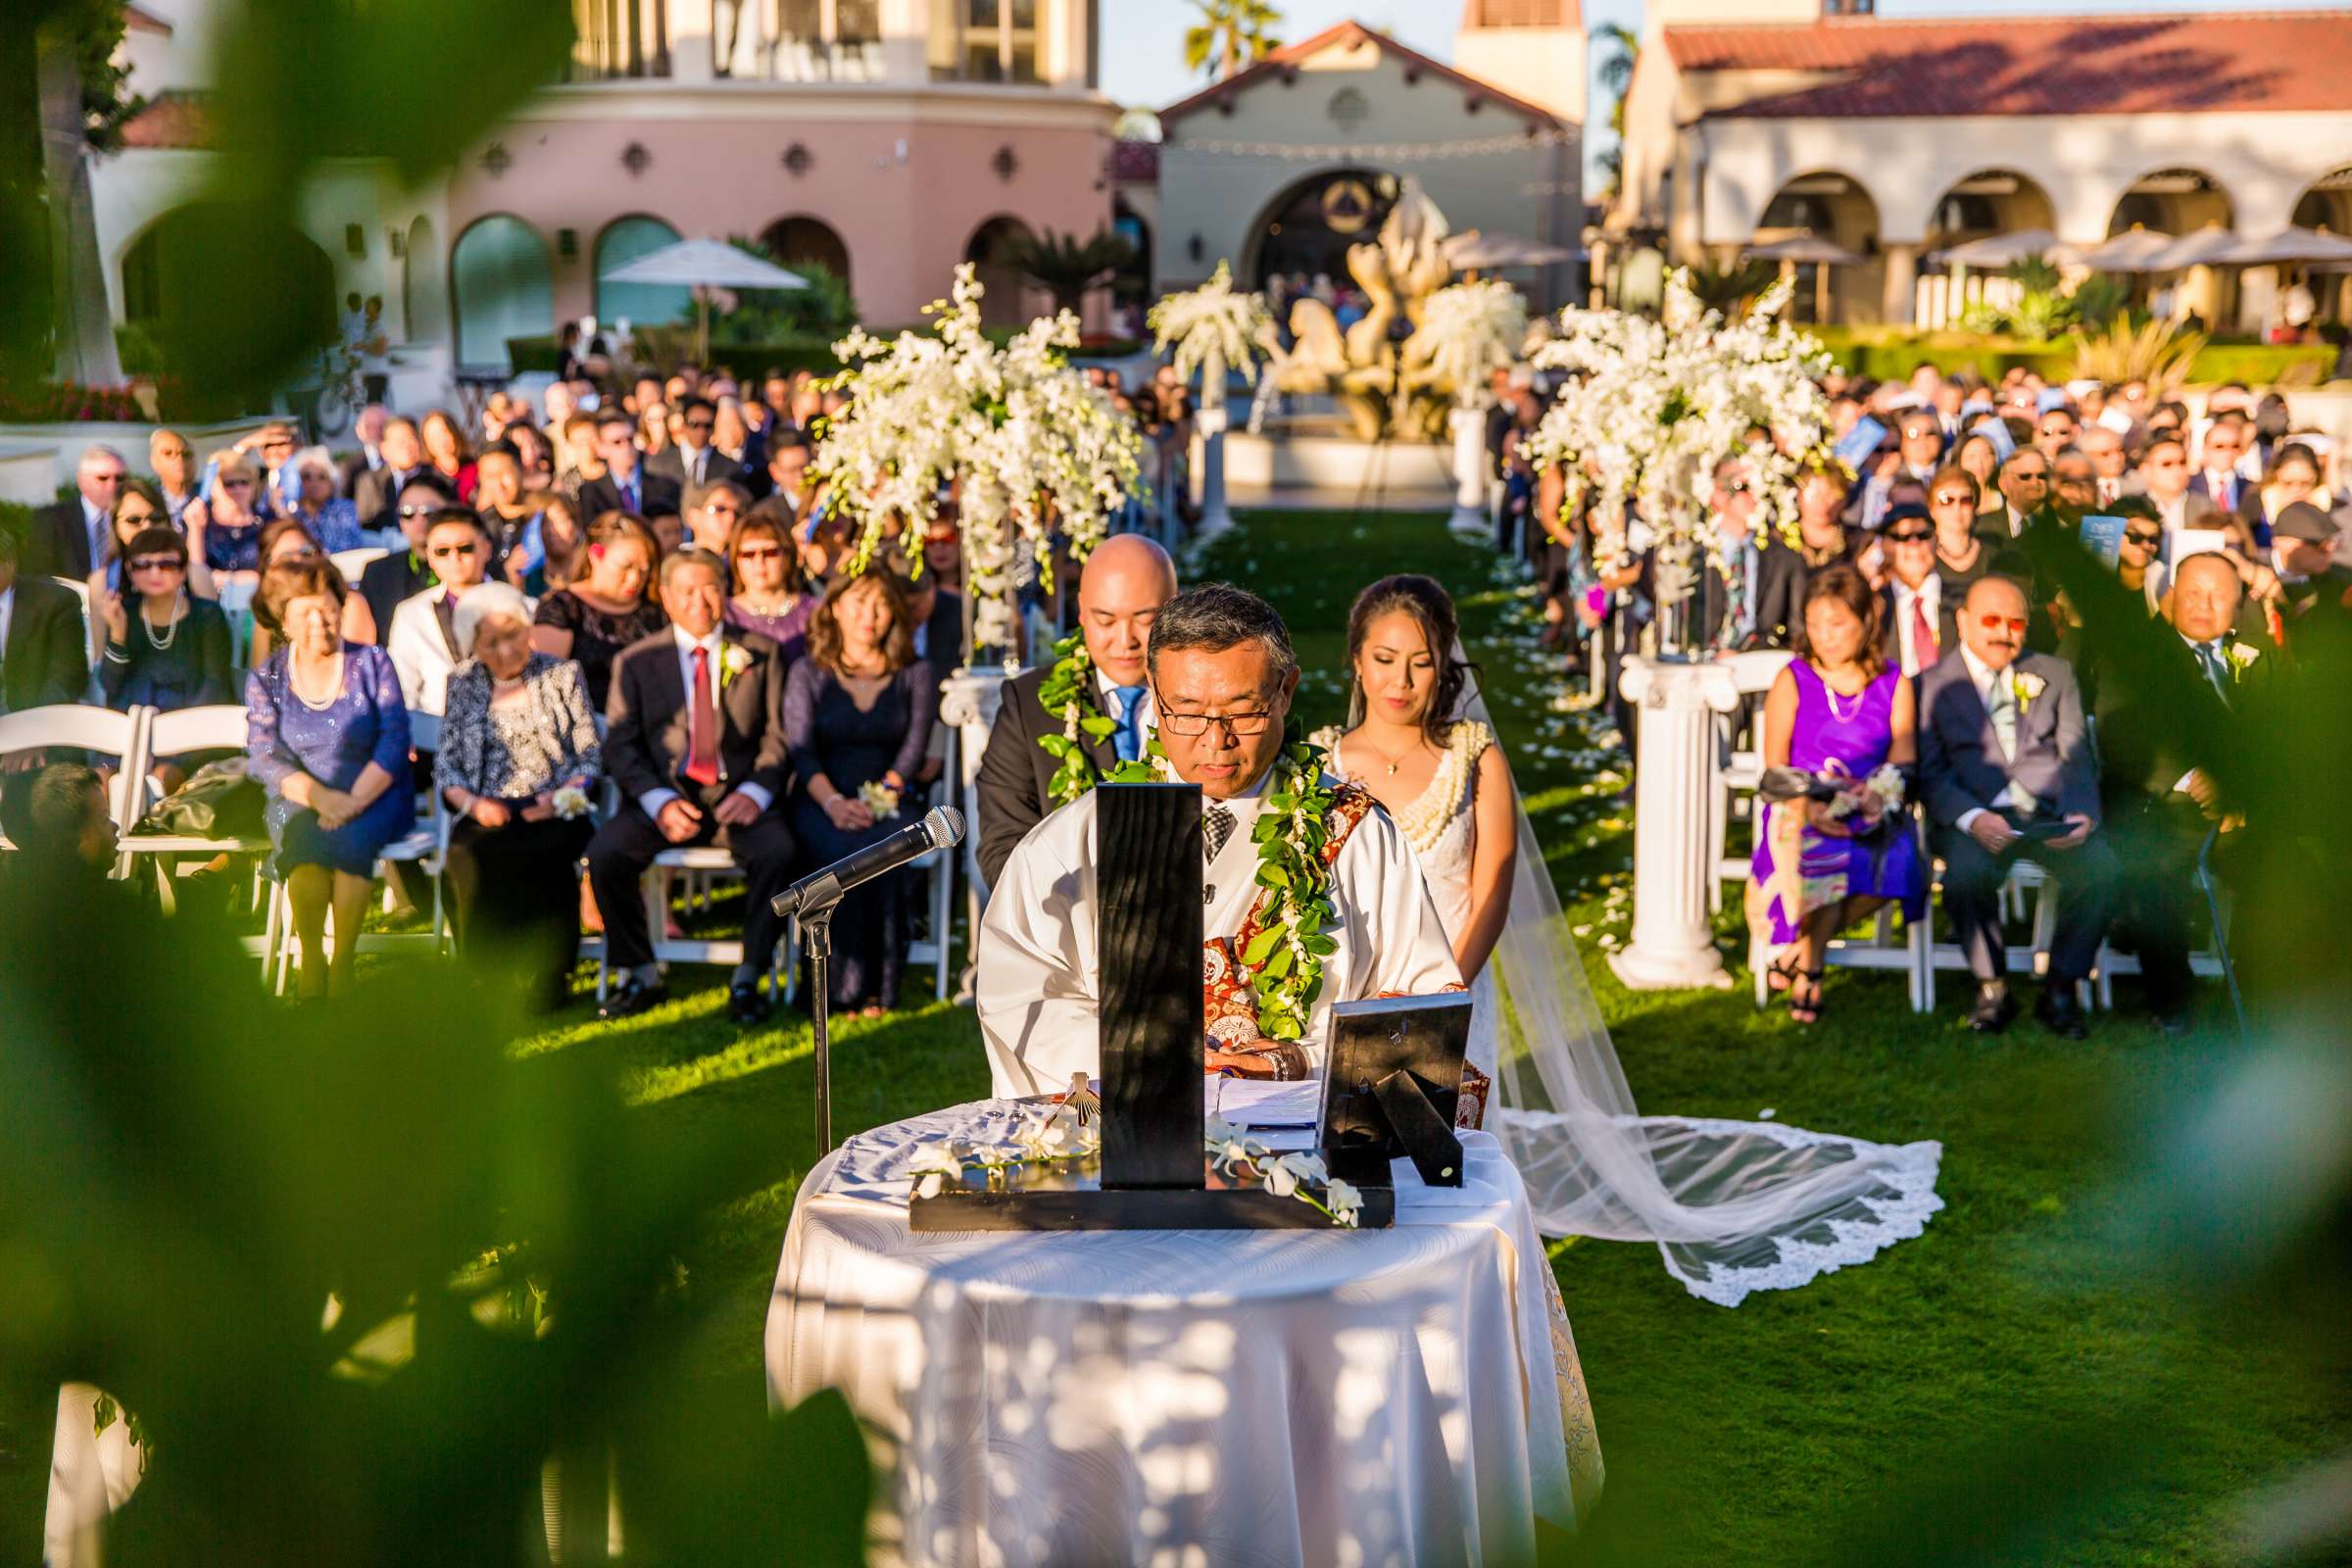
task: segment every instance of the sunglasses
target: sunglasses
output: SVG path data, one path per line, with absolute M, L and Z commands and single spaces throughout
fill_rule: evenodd
M 417 517 L 428 516 L 443 509 L 439 504 L 420 506 L 403 506 L 397 509 L 397 514 L 402 517 Z
M 2127 529 L 2123 536 L 2126 542 L 2145 547 L 2153 547 L 2161 539 L 2161 530 L 2150 530 Z
M 2028 628 L 2028 620 L 2021 617 L 2007 617 L 1991 613 L 1984 613 L 1979 616 L 1980 626 L 1988 631 L 1997 631 L 2005 627 L 2014 634 L 2022 635 Z
M 249 478 L 226 478 L 220 481 L 223 488 L 232 489 L 251 489 L 255 482 Z
M 709 430 L 714 428 L 714 421 L 707 418 L 690 418 L 684 421 L 684 427 L 691 430 Z
M 741 549 L 737 553 L 737 561 L 769 561 L 782 560 L 782 550 L 772 546 L 760 546 Z
M 154 524 L 160 521 L 159 514 L 151 511 L 132 512 L 122 511 L 117 514 L 116 520 L 118 527 L 130 527 Z
M 713 501 L 706 504 L 704 511 L 709 514 L 716 515 L 741 516 L 741 509 L 732 502 Z
M 134 572 L 157 570 L 180 570 L 185 568 L 182 561 L 174 557 L 157 557 L 150 556 L 132 559 L 129 563 L 129 568 Z
M 1971 493 L 1952 492 L 1934 496 L 1933 503 L 1937 506 L 1950 506 L 1962 504 L 1973 504 L 1977 498 Z
M 1886 536 L 1890 542 L 1898 544 L 1923 543 L 1933 541 L 1935 535 L 1932 530 L 1907 530 L 1896 532 L 1889 532 Z
M 435 559 L 470 557 L 477 553 L 478 546 L 472 542 L 461 544 L 431 547 L 427 553 L 429 557 Z
M 2012 477 L 2020 482 L 2034 483 L 2047 483 L 2050 476 L 2045 470 L 2013 470 Z

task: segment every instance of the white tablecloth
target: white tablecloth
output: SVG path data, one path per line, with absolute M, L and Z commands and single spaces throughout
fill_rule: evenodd
M 1533 1560 L 1537 1518 L 1572 1527 L 1571 1451 L 1580 1485 L 1598 1485 L 1598 1455 L 1574 1348 L 1519 1177 L 1488 1134 L 1467 1134 L 1464 1188 L 1399 1187 L 1397 1225 L 1378 1231 L 910 1234 L 902 1162 L 914 1140 L 1011 1124 L 1014 1106 L 982 1102 L 863 1134 L 812 1170 L 795 1206 L 767 1320 L 765 1357 L 771 1399 L 784 1405 L 838 1385 L 867 1429 L 879 1465 L 875 1560 L 926 1564 L 1405 1564 Z

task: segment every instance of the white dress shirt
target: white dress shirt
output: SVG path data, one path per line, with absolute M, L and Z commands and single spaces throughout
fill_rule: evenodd
M 1964 643 L 1959 650 L 1972 683 L 1989 714 L 1991 706 L 1990 697 L 1995 679 L 2006 678 L 2011 671 L 1992 672 Z M 2005 784 L 1989 804 L 1991 809 L 2004 809 L 2014 804 L 2011 790 Z M 1984 808 L 1973 808 L 1962 813 L 1954 825 L 1961 831 L 1967 832 L 1976 818 L 1984 814 Z M 2022 724 L 2024 714 L 2021 710 L 2017 717 Z
M 723 683 L 723 623 L 703 639 L 695 639 L 673 622 L 671 629 L 679 664 L 681 688 L 690 712 L 695 691 L 694 652 L 699 648 L 705 653 L 714 724 L 723 728 L 723 718 L 718 710 Z M 681 798 L 677 790 L 664 787 L 644 792 L 637 802 L 647 815 L 658 820 L 662 806 Z M 748 781 L 737 784 L 734 791 L 753 801 L 763 812 L 772 805 L 772 795 L 761 785 Z M 715 751 L 718 738 L 714 733 L 713 746 Z
M 1916 676 L 1924 666 L 1916 643 L 1916 618 L 1912 610 L 1915 602 L 1923 609 L 1929 622 L 1940 634 L 1940 574 L 1932 568 L 1917 589 L 1906 585 L 1897 577 L 1890 579 L 1894 594 L 1894 608 L 1901 670 L 1906 677 Z M 1937 648 L 1939 659 L 1944 650 Z

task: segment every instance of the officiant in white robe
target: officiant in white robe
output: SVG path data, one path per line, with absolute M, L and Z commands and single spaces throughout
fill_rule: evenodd
M 1241 590 L 1217 583 L 1180 595 L 1161 610 L 1151 636 L 1151 677 L 1161 745 L 1177 777 L 1201 786 L 1203 813 L 1205 963 L 1214 976 L 1219 937 L 1234 951 L 1259 890 L 1253 825 L 1273 781 L 1298 672 L 1287 630 L 1269 605 Z M 1015 849 L 990 901 L 977 947 L 977 1005 L 998 1098 L 1059 1092 L 1076 1072 L 1099 1073 L 1095 796 L 1090 792 L 1041 821 Z M 1307 1071 L 1319 1074 L 1333 1003 L 1391 995 L 1424 995 L 1461 988 L 1461 977 L 1412 849 L 1383 809 L 1367 801 L 1331 865 L 1333 917 L 1323 930 L 1338 946 L 1327 957 L 1300 1044 Z M 1255 1076 L 1272 1075 L 1262 1041 L 1245 1042 L 1213 1024 L 1208 1063 Z

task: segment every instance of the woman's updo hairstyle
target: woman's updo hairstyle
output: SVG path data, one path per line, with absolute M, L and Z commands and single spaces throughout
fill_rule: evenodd
M 1425 735 L 1434 747 L 1446 745 L 1467 683 L 1476 666 L 1453 656 L 1458 643 L 1458 619 L 1452 601 L 1441 584 L 1426 575 L 1406 573 L 1383 577 L 1363 589 L 1354 602 L 1348 616 L 1347 658 L 1350 687 L 1350 723 L 1360 718 L 1362 701 L 1355 674 L 1357 661 L 1371 625 L 1392 612 L 1409 614 L 1420 628 L 1438 672 L 1435 689 L 1422 720 Z

